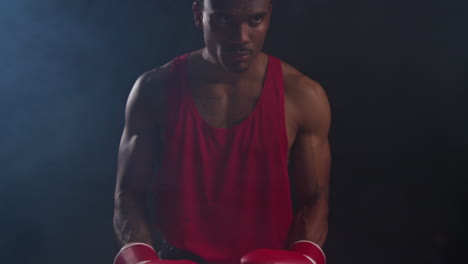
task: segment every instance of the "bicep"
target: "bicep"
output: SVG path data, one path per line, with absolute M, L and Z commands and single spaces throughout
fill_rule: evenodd
M 330 106 L 326 95 L 322 87 L 316 83 L 303 92 L 301 99 L 298 101 L 297 106 L 300 110 L 300 127 L 294 144 L 293 153 L 292 169 L 295 178 L 298 197 L 303 202 L 313 202 L 314 200 L 328 197 L 329 181 L 329 176 L 331 160 L 331 156 L 328 136 L 331 120 Z
M 300 202 L 303 203 L 309 201 L 311 202 L 322 197 L 326 197 L 328 194 L 329 180 L 329 175 L 331 160 L 330 149 L 328 139 L 326 138 L 313 135 L 300 135 L 294 149 L 293 155 L 294 159 L 292 165 L 292 171 L 294 175 L 297 194 Z
M 121 191 L 133 191 L 137 192 L 144 191 L 152 171 L 153 171 L 156 154 L 155 146 L 156 144 L 154 136 L 150 136 L 150 133 L 140 131 L 138 134 L 128 128 L 125 128 L 122 137 L 119 148 L 117 178 L 117 188 Z
M 158 137 L 156 121 L 156 114 L 151 106 L 150 97 L 146 95 L 141 83 L 142 81 L 138 80 L 132 90 L 129 97 L 126 108 L 125 127 L 122 134 L 119 149 L 117 175 L 117 184 L 116 188 L 118 193 L 127 192 L 145 192 L 150 176 L 154 170 L 157 153 L 157 141 Z

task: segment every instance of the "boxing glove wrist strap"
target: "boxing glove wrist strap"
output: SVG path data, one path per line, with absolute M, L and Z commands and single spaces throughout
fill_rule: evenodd
M 297 241 L 291 245 L 288 249 L 289 251 L 293 251 L 302 254 L 314 264 L 325 264 L 326 262 L 326 257 L 322 249 L 317 244 L 307 240 L 299 240 L 301 241 Z
M 153 260 L 158 259 L 158 257 L 155 251 L 152 246 L 145 243 L 130 243 L 123 246 L 122 248 L 116 256 L 114 260 L 114 264 L 143 264 L 149 261 Z

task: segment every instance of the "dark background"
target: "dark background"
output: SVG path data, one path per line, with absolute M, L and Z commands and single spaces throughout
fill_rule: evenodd
M 468 11 L 464 2 L 383 0 L 356 1 L 342 0 L 292 0 L 275 2 L 272 24 L 265 51 L 283 59 L 323 85 L 332 104 L 333 122 L 330 136 L 333 154 L 330 206 L 330 233 L 325 249 L 330 263 L 459 263 L 467 246 L 467 197 L 468 119 Z M 144 71 L 161 65 L 178 55 L 202 47 L 202 39 L 192 22 L 190 1 L 151 0 L 121 1 L 4 0 L 0 2 L 0 112 L 2 117 L 0 135 L 0 263 L 111 263 L 117 250 L 112 231 L 113 196 L 118 144 L 123 125 L 124 105 L 133 82 Z

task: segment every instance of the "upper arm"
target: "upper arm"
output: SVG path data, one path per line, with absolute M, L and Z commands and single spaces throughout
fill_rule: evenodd
M 158 155 L 159 148 L 158 121 L 159 111 L 157 106 L 159 97 L 157 91 L 161 89 L 164 83 L 158 76 L 159 71 L 144 73 L 136 82 L 132 89 L 128 98 L 125 113 L 125 126 L 122 135 L 119 148 L 116 190 L 116 198 L 128 193 L 137 194 L 142 194 L 147 191 L 148 182 L 155 168 L 156 159 Z
M 330 106 L 326 95 L 321 85 L 305 76 L 302 75 L 296 82 L 296 88 L 293 97 L 296 115 L 297 128 L 297 133 L 292 151 L 292 170 L 296 184 L 296 189 L 298 194 L 299 202 L 303 203 L 314 202 L 318 200 L 328 201 L 329 177 L 331 158 L 328 136 L 331 120 Z

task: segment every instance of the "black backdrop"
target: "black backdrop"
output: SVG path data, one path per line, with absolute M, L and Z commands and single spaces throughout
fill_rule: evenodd
M 329 0 L 291 0 L 275 2 L 272 24 L 265 51 L 283 59 L 322 84 L 328 93 L 332 105 L 333 123 L 330 136 L 333 154 L 330 226 L 329 238 L 325 248 L 330 263 L 453 263 L 467 246 L 466 215 L 467 162 L 468 14 L 466 4 L 446 1 L 369 0 L 365 1 Z M 0 262 L 5 263 L 111 263 L 116 250 L 112 228 L 112 216 L 117 148 L 123 124 L 124 105 L 131 86 L 140 73 L 162 64 L 176 56 L 203 46 L 201 35 L 193 26 L 189 1 L 152 0 L 116 1 L 5 0 L 0 2 L 0 110 L 2 117 L 0 136 Z

